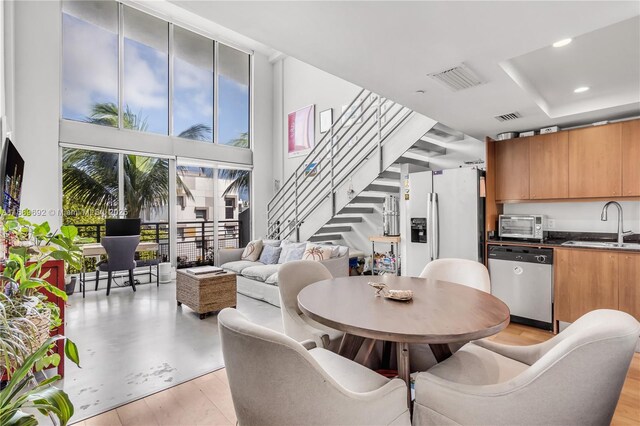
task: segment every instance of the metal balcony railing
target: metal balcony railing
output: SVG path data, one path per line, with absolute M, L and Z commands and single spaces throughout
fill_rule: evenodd
M 215 251 L 215 233 L 217 232 L 218 248 L 240 248 L 240 233 L 241 221 L 235 220 L 218 221 L 217 231 L 214 221 L 181 221 L 177 223 L 176 259 L 178 268 L 190 267 L 196 265 L 213 264 Z M 151 241 L 159 244 L 158 258 L 162 261 L 170 261 L 170 251 L 169 224 L 161 222 L 150 222 L 141 224 L 141 241 Z M 89 238 L 96 242 L 100 242 L 101 238 L 105 236 L 105 224 L 76 224 L 80 236 Z M 86 271 L 90 272 L 95 270 L 95 259 L 87 258 L 85 262 Z M 139 258 L 143 260 L 153 256 L 153 253 L 138 253 Z
M 336 215 L 335 190 L 341 185 L 370 157 L 377 153 L 380 171 L 383 172 L 382 147 L 385 141 L 413 112 L 408 108 L 363 89 L 354 99 L 323 136 L 268 204 L 268 235 L 272 238 L 284 239 L 292 236 L 298 241 L 300 240 L 299 229 L 304 220 L 327 198 L 331 200 L 332 215 Z M 310 172 L 309 164 L 315 164 L 316 173 Z

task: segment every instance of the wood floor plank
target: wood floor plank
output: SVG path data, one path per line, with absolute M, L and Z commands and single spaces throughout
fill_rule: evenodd
M 117 408 L 116 411 L 120 419 L 123 426 L 158 426 L 159 424 L 153 412 L 144 399 L 142 399 Z
M 193 381 L 209 400 L 212 401 L 231 423 L 235 424 L 237 420 L 234 407 L 230 389 L 227 383 L 214 374 L 209 374 Z
M 116 411 L 117 410 L 111 410 L 96 416 L 85 420 L 85 426 L 122 426 L 121 421 Z
M 175 396 L 179 404 L 184 409 L 184 415 L 180 423 L 184 425 L 193 425 L 214 426 L 221 425 L 230 426 L 233 424 L 224 415 L 216 405 L 209 400 L 193 381 L 190 381 L 169 389 Z
M 228 425 L 234 425 L 236 421 L 226 370 L 221 369 L 190 381 L 102 414 L 75 424 L 79 426 L 123 426 Z M 640 426 L 640 353 L 635 353 L 612 421 L 612 426 Z M 490 338 L 500 343 L 516 345 L 526 345 L 539 343 L 553 337 L 551 333 L 518 324 L 510 324 L 506 329 Z
M 157 424 L 161 426 L 168 426 L 179 425 L 183 416 L 184 410 L 180 405 L 174 394 L 169 389 L 149 396 L 144 399 L 144 400 L 154 414 Z

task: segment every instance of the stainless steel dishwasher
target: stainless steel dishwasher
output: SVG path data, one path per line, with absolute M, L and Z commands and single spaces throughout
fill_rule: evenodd
M 553 324 L 553 250 L 515 246 L 489 246 L 488 255 L 488 262 L 491 281 L 491 293 L 506 303 L 510 310 L 512 321 L 550 330 Z

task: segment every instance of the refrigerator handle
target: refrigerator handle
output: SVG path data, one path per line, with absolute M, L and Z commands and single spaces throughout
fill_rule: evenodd
M 432 236 L 433 248 L 431 256 L 435 259 L 439 259 L 439 213 L 438 198 L 437 193 L 432 193 L 433 199 L 431 204 L 432 208 L 432 229 L 433 227 Z

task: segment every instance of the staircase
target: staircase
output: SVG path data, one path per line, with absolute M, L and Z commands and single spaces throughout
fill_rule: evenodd
M 332 242 L 343 241 L 358 228 L 366 226 L 368 217 L 376 220 L 369 220 L 368 227 L 377 227 L 382 204 L 386 196 L 390 194 L 401 196 L 400 164 L 410 164 L 412 171 L 429 169 L 429 158 L 446 154 L 446 149 L 421 138 L 436 126 L 437 122 L 369 91 L 362 90 L 316 145 L 268 204 L 268 228 L 270 238 Z M 315 176 L 305 172 L 305 165 L 316 163 Z

